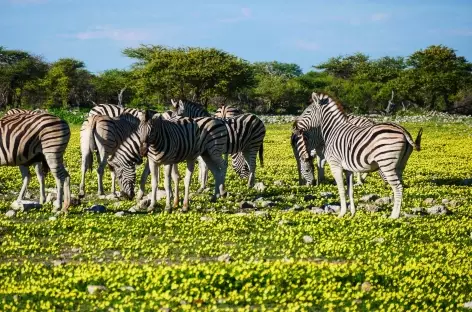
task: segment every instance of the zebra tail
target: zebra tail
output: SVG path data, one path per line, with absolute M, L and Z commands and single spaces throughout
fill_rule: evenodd
M 86 164 L 87 162 L 87 168 L 90 172 L 92 171 L 93 163 L 93 154 L 96 149 L 95 139 L 95 135 L 96 120 L 95 116 L 92 116 L 89 120 L 88 131 L 89 129 L 89 141 L 88 139 L 89 147 L 89 151 L 87 155 Z
M 259 155 L 260 165 L 261 167 L 265 166 L 263 164 L 263 143 L 262 143 L 259 149 Z
M 423 131 L 423 128 L 420 128 L 420 129 L 414 143 L 414 147 L 416 151 L 420 151 L 421 149 L 421 139 Z

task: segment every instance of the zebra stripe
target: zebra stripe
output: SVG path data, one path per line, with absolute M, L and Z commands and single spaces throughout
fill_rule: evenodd
M 231 118 L 242 114 L 245 113 L 241 110 L 239 108 L 228 105 L 221 105 L 217 110 L 215 114 L 215 117 L 220 118 Z
M 130 184 L 129 183 L 123 184 L 122 177 L 123 172 L 130 174 L 133 182 L 135 179 L 135 163 L 142 163 L 142 159 L 139 155 L 139 138 L 137 134 L 139 119 L 126 113 L 114 118 L 104 115 L 91 115 L 83 124 L 81 128 L 80 137 L 82 160 L 82 165 L 81 170 L 82 175 L 79 194 L 80 197 L 85 196 L 85 174 L 88 168 L 91 171 L 93 162 L 93 151 L 97 150 L 97 161 L 99 165 L 97 169 L 98 181 L 98 194 L 103 196 L 103 173 L 109 157 L 115 155 L 118 150 L 129 153 L 128 158 L 129 161 L 120 164 L 128 168 L 119 168 L 122 166 L 111 166 L 112 180 L 112 194 L 115 194 L 115 170 L 119 171 L 118 178 L 120 185 L 122 194 L 129 199 L 134 198 L 134 183 Z M 131 143 L 127 144 L 125 150 L 119 148 L 130 138 Z M 133 138 L 135 143 L 133 146 Z
M 140 110 L 135 108 L 125 108 L 118 105 L 112 104 L 100 104 L 95 106 L 94 106 L 89 113 L 89 116 L 94 115 L 104 115 L 112 117 L 117 117 L 123 114 L 129 114 L 135 117 L 138 117 Z M 154 111 L 150 110 L 151 113 L 156 113 L 158 112 Z
M 45 110 L 39 109 L 30 110 L 19 108 L 14 108 L 9 110 L 3 115 L 8 116 L 6 115 L 21 114 L 38 114 L 49 113 Z
M 299 184 L 313 185 L 315 181 L 313 173 L 314 169 L 313 163 L 314 155 L 316 155 L 318 172 L 317 183 L 319 184 L 323 183 L 325 179 L 324 174 L 324 166 L 326 162 L 322 153 L 316 153 L 314 149 L 309 153 L 306 149 L 305 141 L 309 139 L 306 138 L 307 133 L 303 136 L 298 136 L 292 133 L 291 141 L 292 147 L 297 164 L 299 179 Z M 347 117 L 348 122 L 359 127 L 371 126 L 375 124 L 372 120 L 361 116 L 357 116 L 349 114 Z M 356 185 L 362 185 L 368 173 L 357 173 L 356 175 L 357 182 Z
M 170 202 L 171 198 L 170 177 L 173 165 L 183 161 L 187 161 L 187 171 L 184 182 L 185 190 L 183 210 L 187 211 L 189 202 L 189 189 L 195 161 L 201 155 L 215 178 L 215 189 L 213 200 L 219 195 L 224 195 L 224 183 L 227 165 L 222 156 L 227 145 L 227 132 L 225 124 L 222 120 L 206 117 L 192 119 L 184 117 L 167 120 L 157 115 L 151 118 L 146 113 L 140 116 L 141 122 L 139 129 L 139 133 L 141 145 L 141 156 L 147 154 L 152 178 L 152 193 L 150 211 L 154 208 L 157 187 L 156 174 L 157 165 L 165 164 L 166 211 L 171 211 Z M 174 207 L 179 206 L 178 183 L 175 187 Z
M 70 178 L 68 173 L 63 164 L 63 157 L 70 138 L 70 129 L 67 123 L 55 116 L 47 114 L 15 113 L 7 115 L 0 119 L 0 165 L 13 166 L 19 166 L 23 181 L 23 184 L 18 197 L 18 201 L 22 199 L 27 189 L 30 179 L 29 166 L 34 163 L 37 176 L 40 186 L 40 202 L 45 203 L 45 193 L 44 176 L 50 170 L 56 181 L 59 207 L 62 205 L 62 211 L 67 212 L 70 202 Z
M 341 210 L 339 216 L 343 216 L 347 210 L 346 200 L 343 177 L 343 169 L 346 173 L 351 214 L 355 214 L 352 172 L 369 172 L 379 170 L 382 176 L 390 185 L 394 193 L 394 206 L 390 218 L 399 218 L 403 192 L 402 175 L 408 159 L 414 149 L 420 150 L 420 145 L 422 132 L 422 128 L 414 142 L 407 130 L 400 126 L 392 123 L 381 123 L 363 127 L 359 127 L 348 122 L 347 116 L 343 111 L 341 105 L 325 94 L 312 93 L 313 103 L 307 107 L 300 117 L 294 122 L 294 129 L 295 133 L 309 132 L 313 139 L 311 143 L 315 146 L 324 148 L 324 155 L 330 167 L 337 184 L 341 202 Z
M 173 112 L 176 116 L 191 117 L 191 118 L 200 117 L 211 117 L 210 113 L 200 104 L 186 100 L 182 101 L 182 100 L 177 101 L 171 100 Z

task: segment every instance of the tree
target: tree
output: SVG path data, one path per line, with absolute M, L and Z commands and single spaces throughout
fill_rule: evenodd
M 116 69 L 110 69 L 112 70 L 107 70 L 101 73 L 92 80 L 92 83 L 97 94 L 98 100 L 99 102 L 108 103 L 113 103 L 117 104 L 121 106 L 124 102 L 129 103 L 133 94 L 131 90 L 131 74 L 129 71 Z
M 271 62 L 255 62 L 253 65 L 256 74 L 266 74 L 272 76 L 277 76 L 286 78 L 290 79 L 292 78 L 299 77 L 304 74 L 299 65 L 292 63 L 282 63 L 275 61 Z
M 187 98 L 206 103 L 209 97 L 218 95 L 229 97 L 233 96 L 242 89 L 252 86 L 254 82 L 252 69 L 248 62 L 223 51 L 212 48 L 207 49 L 190 47 L 182 48 L 169 48 L 161 46 L 147 45 L 142 45 L 137 48 L 127 48 L 123 52 L 126 56 L 137 59 L 132 75 L 137 79 L 135 87 L 138 94 L 144 98 L 155 98 L 157 93 L 159 99 L 167 99 L 173 97 Z

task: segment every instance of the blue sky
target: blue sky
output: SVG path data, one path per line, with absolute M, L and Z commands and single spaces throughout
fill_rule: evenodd
M 141 44 L 160 44 L 170 46 L 188 46 L 215 47 L 237 55 L 249 61 L 276 61 L 298 63 L 306 72 L 312 66 L 334 56 L 363 52 L 375 58 L 387 55 L 394 56 L 406 56 L 417 50 L 433 44 L 444 44 L 456 50 L 458 54 L 472 61 L 472 0 L 466 0 L 416 0 L 377 1 L 355 0 L 343 0 L 321 1 L 317 0 L 227 1 L 214 1 L 90 0 L 0 0 L 0 45 L 13 49 L 23 49 L 42 56 L 50 62 L 62 57 L 73 57 L 84 61 L 89 70 L 96 72 L 112 68 L 127 68 L 133 61 L 121 55 L 122 48 L 137 46 Z

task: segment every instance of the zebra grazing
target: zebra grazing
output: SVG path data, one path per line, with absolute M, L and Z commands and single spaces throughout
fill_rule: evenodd
M 343 169 L 346 173 L 351 214 L 355 214 L 352 172 L 370 172 L 378 170 L 384 180 L 392 187 L 394 194 L 394 206 L 390 218 L 399 218 L 403 192 L 402 175 L 409 157 L 414 149 L 419 152 L 422 132 L 421 128 L 414 142 L 407 130 L 400 126 L 392 123 L 380 123 L 369 126 L 359 127 L 350 123 L 340 104 L 325 94 L 312 93 L 313 103 L 307 107 L 300 117 L 294 122 L 294 133 L 299 135 L 306 131 L 313 139 L 308 142 L 308 151 L 312 147 L 321 147 L 338 186 L 341 204 L 340 218 L 345 215 L 347 208 L 343 176 Z
M 325 179 L 324 174 L 324 167 L 326 162 L 321 148 L 317 154 L 314 150 L 309 153 L 306 149 L 305 141 L 310 138 L 306 138 L 306 134 L 303 136 L 298 136 L 292 133 L 291 142 L 292 147 L 297 164 L 299 176 L 299 184 L 314 185 L 313 172 L 313 154 L 316 154 L 317 162 L 317 170 L 318 174 L 317 179 L 317 184 L 323 183 Z M 364 117 L 348 114 L 347 117 L 348 122 L 359 127 L 370 126 L 375 125 L 374 121 Z M 357 181 L 356 185 L 362 185 L 368 173 L 363 173 L 357 172 L 356 177 Z
M 215 114 L 215 117 L 220 118 L 230 118 L 243 114 L 243 111 L 236 107 L 228 105 L 221 105 L 217 110 Z
M 139 155 L 139 139 L 137 135 L 137 131 L 139 124 L 139 119 L 126 113 L 114 118 L 104 115 L 91 115 L 82 125 L 80 134 L 80 138 L 82 161 L 81 171 L 82 175 L 81 179 L 79 195 L 82 198 L 85 194 L 85 176 L 87 169 L 91 170 L 93 162 L 93 152 L 97 149 L 97 161 L 99 165 L 97 169 L 98 181 L 98 194 L 103 196 L 103 175 L 105 167 L 110 156 L 114 155 L 118 149 L 130 136 L 131 139 L 126 146 L 129 150 L 128 161 L 120 164 L 128 168 L 123 168 L 118 176 L 122 194 L 129 199 L 134 198 L 134 184 L 127 183 L 123 185 L 122 176 L 125 171 L 128 175 L 133 170 L 132 178 L 135 178 L 135 164 L 143 162 Z M 112 177 L 112 194 L 115 194 L 115 171 L 111 169 Z M 113 169 L 120 170 L 119 166 L 113 166 Z M 134 135 L 134 145 L 133 142 L 133 133 Z
M 40 187 L 40 202 L 45 203 L 45 191 L 44 178 L 46 173 L 50 170 L 56 181 L 57 193 L 59 206 L 62 206 L 62 211 L 67 212 L 70 202 L 70 177 L 63 164 L 63 156 L 70 138 L 70 129 L 67 123 L 55 116 L 48 114 L 13 113 L 0 118 L 0 165 L 13 166 L 19 166 L 23 181 L 23 184 L 17 200 L 22 200 L 29 184 L 30 179 L 29 166 L 34 163 Z M 41 166 L 36 164 L 41 163 Z
M 235 171 L 241 178 L 249 180 L 249 186 L 253 186 L 255 177 L 255 173 L 249 169 L 249 162 L 253 157 L 255 162 L 257 151 L 250 150 L 256 145 L 260 146 L 259 151 L 261 166 L 263 165 L 263 147 L 262 143 L 265 135 L 265 127 L 262 121 L 256 115 L 246 114 L 253 116 L 250 118 L 245 117 L 241 119 L 237 119 L 228 129 L 233 146 L 229 146 L 225 154 L 231 154 L 232 160 L 232 166 Z M 179 100 L 179 102 L 172 100 L 175 114 L 186 117 L 201 117 L 210 115 L 200 104 L 188 101 Z M 207 170 L 204 163 L 200 162 L 200 170 L 199 179 L 201 186 L 199 192 L 205 188 L 207 181 Z M 236 138 L 241 136 L 239 144 Z M 251 165 L 255 171 L 255 163 Z M 253 140 L 249 144 L 247 140 Z M 228 119 L 225 120 L 229 126 Z M 234 109 L 232 112 L 237 113 Z
M 141 145 L 141 156 L 147 155 L 149 163 L 152 181 L 152 196 L 149 210 L 153 210 L 155 203 L 157 186 L 156 171 L 159 164 L 165 164 L 165 171 L 166 211 L 171 211 L 170 203 L 171 197 L 170 179 L 171 171 L 179 162 L 187 161 L 187 171 L 184 181 L 185 189 L 183 211 L 188 210 L 189 198 L 189 189 L 195 161 L 198 156 L 202 157 L 215 178 L 215 190 L 212 200 L 225 194 L 224 187 L 227 165 L 222 156 L 227 145 L 228 136 L 225 124 L 222 120 L 206 117 L 192 119 L 184 117 L 167 120 L 156 114 L 151 118 L 150 114 L 142 113 L 140 119 L 139 133 Z M 179 198 L 178 185 L 175 186 L 174 208 L 178 206 Z M 173 174 L 176 174 L 176 168 Z

